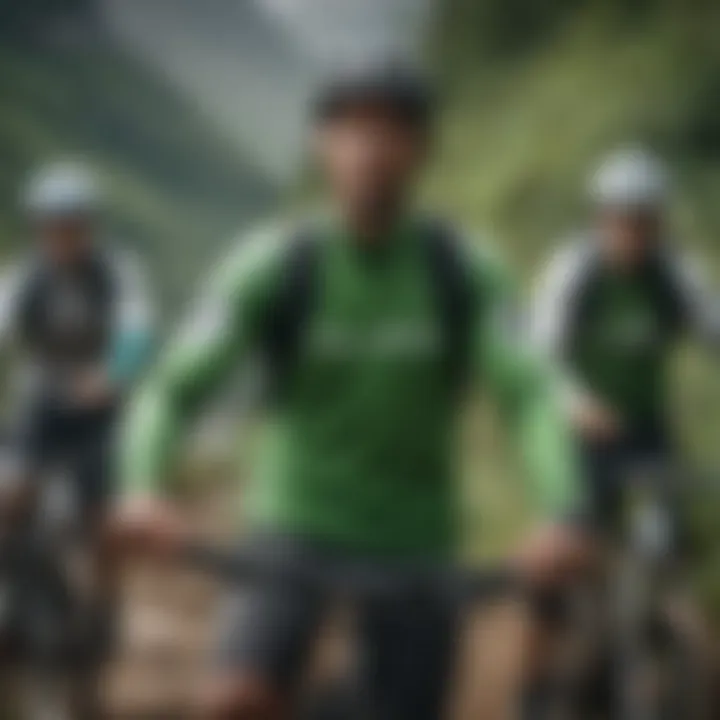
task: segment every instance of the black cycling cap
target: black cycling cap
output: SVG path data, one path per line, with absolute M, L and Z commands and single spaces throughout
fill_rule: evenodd
M 385 60 L 381 62 L 365 63 L 335 70 L 320 86 L 314 100 L 314 116 L 316 121 L 321 122 L 336 118 L 359 103 L 367 102 L 382 105 L 409 125 L 424 128 L 431 126 L 435 112 L 435 95 L 431 82 L 424 72 L 417 67 L 406 63 Z

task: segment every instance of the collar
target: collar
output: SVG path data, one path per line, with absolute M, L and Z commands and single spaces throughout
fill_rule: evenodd
M 394 257 L 408 246 L 414 240 L 418 223 L 414 214 L 406 213 L 401 216 L 380 236 L 370 239 L 360 237 L 350 229 L 344 219 L 336 214 L 331 219 L 332 234 L 355 254 L 364 260 L 372 262 L 377 261 L 384 261 Z
M 590 237 L 590 247 L 604 268 L 610 271 L 612 275 L 620 277 L 632 278 L 636 278 L 644 276 L 663 265 L 671 254 L 670 248 L 671 244 L 666 236 L 657 240 L 655 244 L 643 262 L 632 268 L 625 270 L 621 268 L 615 267 L 608 261 L 602 245 L 603 239 L 599 233 L 593 233 Z

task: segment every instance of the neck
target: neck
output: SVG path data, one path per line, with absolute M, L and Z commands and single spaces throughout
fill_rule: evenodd
M 73 256 L 57 258 L 45 258 L 44 262 L 59 272 L 64 273 L 74 273 L 80 271 L 85 268 L 93 262 L 94 257 L 92 253 L 88 251 Z
M 650 265 L 652 265 L 658 254 L 658 249 L 654 247 L 645 252 L 637 255 L 628 255 L 620 253 L 606 253 L 606 257 L 607 263 L 617 271 L 623 274 L 632 274 L 642 270 Z
M 346 206 L 342 213 L 345 219 L 346 226 L 351 235 L 363 244 L 372 245 L 382 242 L 396 230 L 405 213 L 404 204 L 400 199 L 395 198 L 353 207 Z

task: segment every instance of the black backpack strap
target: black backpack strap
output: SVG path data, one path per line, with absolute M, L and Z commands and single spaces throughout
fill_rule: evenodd
M 578 345 L 580 332 L 585 325 L 600 292 L 605 271 L 601 252 L 597 246 L 588 243 L 582 250 L 583 254 L 579 262 L 581 263 L 574 278 L 574 286 L 568 296 L 564 310 L 566 314 L 566 338 L 564 343 L 563 352 L 567 356 L 562 359 L 570 361 Z M 579 243 L 586 242 L 580 238 Z
M 662 311 L 662 315 L 666 319 L 667 325 L 673 333 L 679 333 L 691 323 L 692 310 L 676 269 L 672 264 L 673 258 L 662 252 L 657 252 L 653 258 L 648 269 L 649 277 L 655 299 Z
M 443 343 L 443 364 L 449 387 L 454 392 L 461 392 L 470 374 L 473 326 L 476 317 L 477 301 L 459 239 L 452 229 L 439 220 L 426 221 L 424 233 L 428 264 L 431 278 Z
M 276 401 L 285 395 L 293 378 L 300 354 L 303 335 L 313 309 L 319 262 L 319 246 L 318 233 L 312 228 L 300 229 L 289 243 L 276 290 L 266 309 L 261 341 L 263 359 L 267 369 L 269 401 Z
M 19 324 L 24 335 L 27 335 L 27 331 L 34 326 L 35 318 L 38 307 L 38 301 L 41 288 L 45 281 L 44 273 L 38 266 L 34 265 L 28 269 L 18 293 L 16 312 L 19 317 Z

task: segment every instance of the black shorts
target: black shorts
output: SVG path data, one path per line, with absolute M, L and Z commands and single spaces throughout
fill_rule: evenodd
M 33 481 L 42 482 L 51 473 L 58 472 L 67 477 L 83 518 L 93 517 L 104 510 L 113 496 L 112 467 L 113 441 L 117 411 L 115 407 L 87 410 L 68 409 L 55 403 L 39 401 L 28 405 L 22 417 L 16 437 L 17 448 L 21 464 L 27 474 Z
M 352 684 L 356 704 L 367 710 L 361 715 L 380 720 L 435 720 L 440 719 L 455 653 L 458 613 L 451 599 L 438 590 L 437 597 L 365 596 L 356 603 L 357 618 L 355 643 L 358 653 L 357 674 Z M 318 588 L 294 586 L 275 580 L 256 583 L 253 587 L 229 593 L 221 619 L 216 650 L 216 661 L 221 672 L 261 678 L 286 697 L 297 689 L 331 600 Z M 283 535 L 266 535 L 257 538 L 250 544 L 251 552 L 278 568 L 306 569 L 314 574 L 338 568 L 338 563 L 353 564 L 358 558 L 333 551 L 309 540 Z
M 594 528 L 603 532 L 614 531 L 620 520 L 627 489 L 634 476 L 646 466 L 652 466 L 659 474 L 670 475 L 675 471 L 676 457 L 672 443 L 664 429 L 649 428 L 633 431 L 617 441 L 599 442 L 580 441 L 580 453 L 588 503 L 587 515 Z

